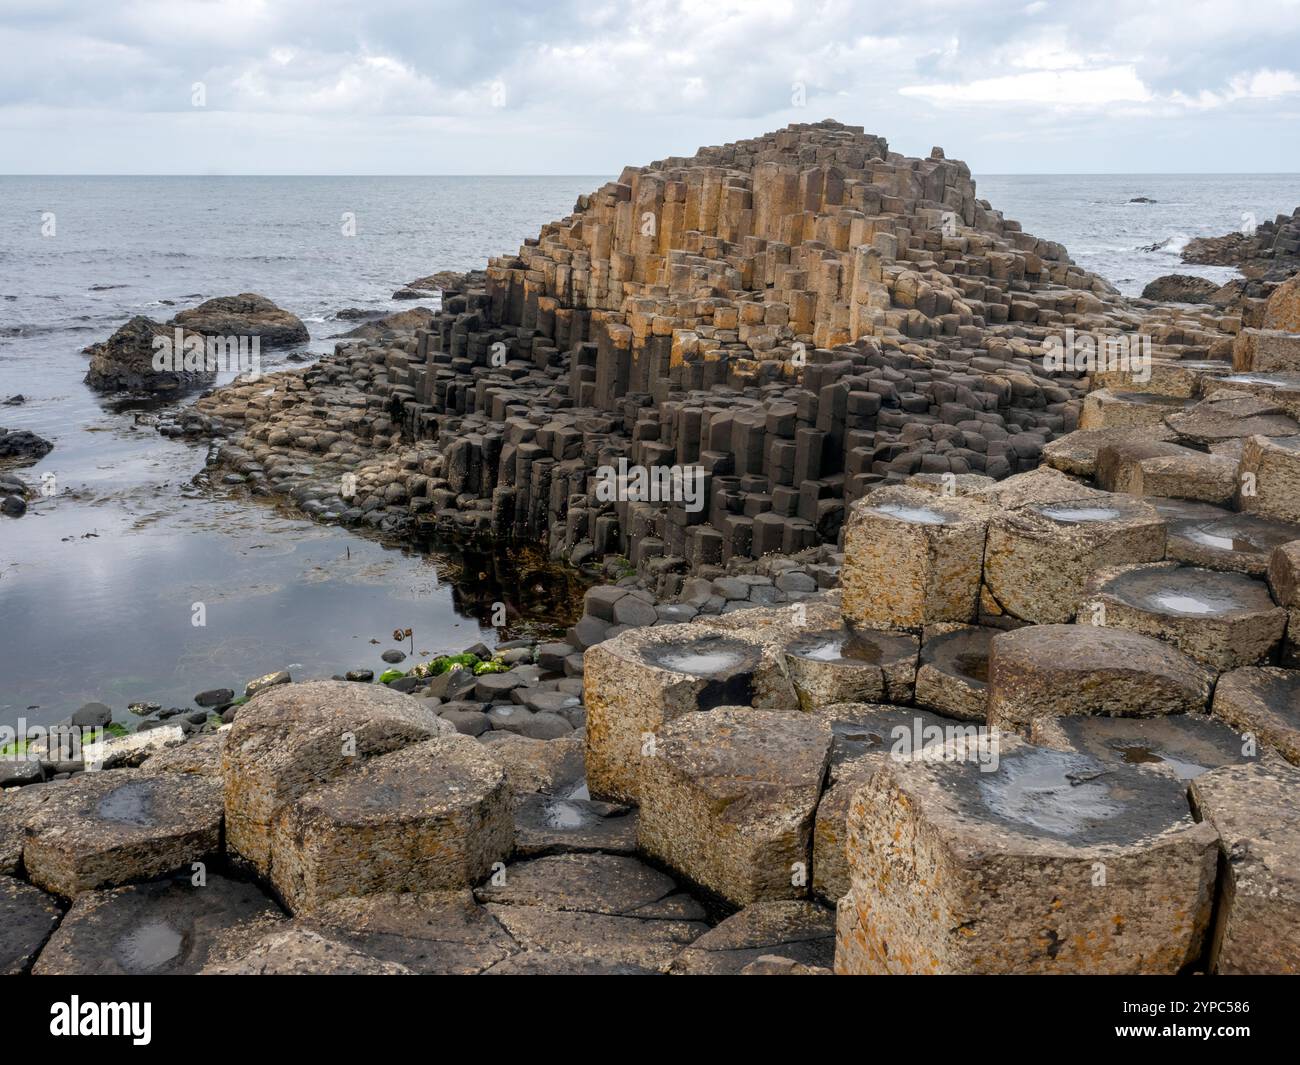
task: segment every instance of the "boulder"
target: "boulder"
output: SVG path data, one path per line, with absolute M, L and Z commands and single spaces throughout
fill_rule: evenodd
M 84 349 L 91 359 L 85 382 L 89 387 L 102 391 L 142 391 L 164 393 L 175 393 L 209 384 L 216 374 L 206 368 L 189 370 L 169 368 L 154 369 L 154 360 L 164 341 L 179 355 L 186 345 L 203 341 L 199 334 L 180 329 L 181 345 L 176 344 L 177 328 L 159 323 L 143 316 L 135 316 L 113 333 L 109 339 Z
M 917 705 L 957 719 L 984 722 L 986 714 L 989 644 L 999 630 L 976 626 L 960 626 L 947 631 L 926 636 L 922 644 L 916 683 L 915 700 Z
M 265 297 L 254 293 L 243 293 L 235 296 L 216 297 L 177 314 L 170 324 L 208 336 L 255 337 L 265 346 L 283 346 L 304 343 L 310 339 L 309 331 L 298 317 L 284 310 Z
M 36 434 L 27 430 L 18 430 L 10 431 L 0 427 L 0 469 L 28 465 L 37 461 L 53 450 L 54 445 Z
M 1207 303 L 1219 287 L 1215 282 L 1191 275 L 1171 274 L 1163 275 L 1148 283 L 1142 291 L 1142 298 L 1159 302 L 1182 303 Z
M 454 730 L 421 702 L 377 686 L 364 686 L 343 681 L 314 681 L 274 686 L 243 706 L 227 737 L 222 754 L 227 849 L 252 865 L 265 876 L 270 872 L 272 826 L 283 806 L 366 760 Z
M 802 709 L 809 710 L 829 704 L 849 702 L 910 702 L 914 691 L 919 640 L 910 634 L 841 626 L 837 628 L 811 632 L 792 641 L 785 650 L 786 666 Z

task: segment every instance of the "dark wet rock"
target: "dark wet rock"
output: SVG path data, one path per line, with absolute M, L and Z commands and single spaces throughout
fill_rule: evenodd
M 828 970 L 833 963 L 835 936 L 835 911 L 819 904 L 801 901 L 757 902 L 730 916 L 691 944 L 672 965 L 671 973 L 691 975 L 735 975 L 765 956 L 778 955 L 796 964 Z
M 1227 765 L 1245 764 L 1259 759 L 1258 741 L 1202 714 L 1182 714 L 1153 718 L 1082 717 L 1042 719 L 1036 720 L 1032 738 L 1036 743 L 1081 752 L 1103 764 L 1114 765 L 1160 765 L 1168 767 L 1180 780 L 1191 780 L 1208 771 Z
M 195 974 L 212 960 L 244 946 L 248 937 L 261 935 L 284 920 L 278 906 L 255 885 L 207 872 L 201 887 L 194 884 L 187 869 L 185 876 L 83 894 L 79 897 L 41 955 L 34 971 L 39 975 L 168 975 Z
M 194 696 L 194 702 L 200 707 L 220 707 L 233 701 L 235 697 L 234 690 L 227 688 L 220 688 L 203 691 Z
M 112 709 L 102 703 L 92 702 L 84 705 L 74 712 L 70 720 L 72 725 L 80 727 L 101 727 L 110 724 L 112 720 Z
M 84 349 L 91 359 L 85 381 L 90 387 L 103 391 L 135 391 L 173 393 L 209 384 L 215 375 L 207 370 L 154 369 L 154 362 L 160 343 L 165 341 L 177 355 L 182 353 L 176 342 L 178 330 L 143 316 L 135 316 L 122 326 L 107 340 Z M 198 334 L 180 329 L 181 348 Z
M 9 788 L 41 782 L 44 778 L 42 763 L 39 758 L 19 756 L 0 756 L 0 788 Z
M 1146 285 L 1142 292 L 1142 298 L 1160 302 L 1187 303 L 1208 303 L 1220 286 L 1214 282 L 1196 276 L 1179 274 L 1169 274 L 1157 278 Z
M 9 876 L 0 875 L 0 914 L 4 914 L 0 926 L 0 975 L 19 975 L 29 971 L 38 954 L 58 925 L 63 913 L 62 908 L 55 897 Z
M 376 340 L 388 334 L 413 333 L 417 330 L 427 328 L 432 324 L 433 312 L 427 308 L 417 307 L 368 321 L 340 335 L 338 339 L 359 339 Z M 417 293 L 408 298 L 416 299 L 425 298 L 426 294 Z
M 373 680 L 374 676 L 374 671 L 367 669 L 361 669 L 357 670 L 349 670 L 344 676 L 344 680 L 355 682 L 369 682 Z
M 31 431 L 25 430 L 10 431 L 0 428 L 0 467 L 7 467 L 27 465 L 36 462 L 53 450 L 54 445 Z
M 381 658 L 385 663 L 395 664 L 404 661 L 407 656 L 405 652 L 395 649 L 389 649 L 382 653 Z
M 264 296 L 252 293 L 244 293 L 234 296 L 217 297 L 206 301 L 197 307 L 180 312 L 173 319 L 171 324 L 209 336 L 256 337 L 266 346 L 282 346 L 306 342 L 310 337 L 308 330 L 298 317 L 280 308 Z
M 0 501 L 0 513 L 7 517 L 14 518 L 22 517 L 28 509 L 26 501 L 19 496 L 4 496 Z

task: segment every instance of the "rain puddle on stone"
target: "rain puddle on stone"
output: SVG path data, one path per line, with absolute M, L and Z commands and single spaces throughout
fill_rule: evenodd
M 980 795 L 991 811 L 1000 817 L 1063 838 L 1077 837 L 1096 823 L 1113 819 L 1123 812 L 1125 805 L 1112 797 L 1110 786 L 1099 778 L 1105 773 L 1104 767 L 1090 759 L 1062 752 L 1040 750 L 1021 757 L 1004 759 L 998 772 L 985 775 L 979 782 Z
M 147 972 L 160 968 L 181 954 L 184 938 L 180 932 L 164 921 L 154 920 L 142 924 L 119 940 L 116 946 L 116 951 L 123 965 L 130 971 Z
M 1081 523 L 1111 520 L 1119 517 L 1120 513 L 1117 509 L 1105 507 L 1086 507 L 1048 506 L 1041 509 L 1042 515 L 1057 521 L 1069 523 Z
M 1151 600 L 1154 605 L 1162 609 L 1188 614 L 1198 614 L 1202 615 L 1216 613 L 1219 608 L 1195 597 L 1174 592 L 1161 592 L 1153 595 Z
M 546 804 L 543 815 L 548 828 L 565 831 L 575 831 L 597 823 L 601 819 L 588 809 L 573 802 L 557 800 Z
M 948 523 L 949 518 L 941 512 L 924 507 L 885 503 L 872 508 L 877 512 L 888 515 L 902 521 L 915 524 L 940 525 Z
M 99 802 L 96 809 L 97 817 L 107 821 L 142 826 L 151 824 L 149 811 L 152 794 L 149 785 L 137 781 L 125 784 L 106 795 Z
M 1207 771 L 1210 767 L 1172 757 L 1166 752 L 1144 744 L 1117 742 L 1111 745 L 1121 756 L 1123 762 L 1127 764 L 1162 763 L 1168 765 L 1178 776 L 1180 780 L 1190 780 Z
M 1211 533 L 1199 528 L 1195 528 L 1186 531 L 1184 534 L 1188 540 L 1208 546 L 1224 550 L 1234 550 L 1245 549 L 1238 546 L 1238 542 L 1232 537 Z

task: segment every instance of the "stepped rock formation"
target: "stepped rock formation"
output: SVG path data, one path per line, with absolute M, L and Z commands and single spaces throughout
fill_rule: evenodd
M 835 541 L 848 505 L 873 487 L 919 472 L 1000 477 L 1035 467 L 1046 442 L 1077 427 L 1085 377 L 1043 367 L 1044 342 L 1064 329 L 1117 334 L 1148 328 L 1157 349 L 1224 356 L 1232 339 L 1202 315 L 1177 308 L 1132 309 L 1103 280 L 1074 265 L 1061 245 L 1027 234 L 978 197 L 967 167 L 936 150 L 926 159 L 904 158 L 859 128 L 823 121 L 633 169 L 577 203 L 575 211 L 452 292 L 428 330 L 347 345 L 302 374 L 221 390 L 184 416 L 185 431 L 224 435 L 220 461 L 324 518 L 397 532 L 424 525 L 444 533 L 546 540 L 553 556 L 578 563 L 620 553 L 667 592 L 688 572 L 709 574 L 728 561 Z M 633 484 L 619 460 L 634 469 L 698 468 L 701 499 L 690 507 Z

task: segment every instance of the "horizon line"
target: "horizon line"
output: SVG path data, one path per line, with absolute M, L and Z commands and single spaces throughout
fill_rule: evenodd
M 0 178 L 220 178 L 475 178 L 601 178 L 599 173 L 560 172 L 508 173 L 429 173 L 425 172 L 391 173 L 187 173 L 151 174 L 119 172 L 0 172 Z M 972 170 L 972 177 L 1148 177 L 1300 177 L 1300 171 L 1116 171 L 1021 171 L 979 172 Z

